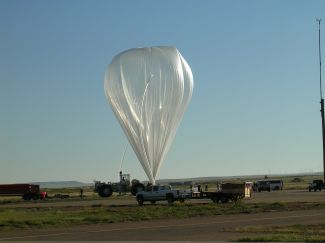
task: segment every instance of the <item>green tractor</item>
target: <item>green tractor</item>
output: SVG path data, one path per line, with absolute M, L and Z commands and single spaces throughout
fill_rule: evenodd
M 120 171 L 120 181 L 115 183 L 108 182 L 108 183 L 103 182 L 99 181 L 95 181 L 94 191 L 97 192 L 100 197 L 110 197 L 114 191 L 120 194 L 124 194 L 127 192 L 131 192 L 131 194 L 135 196 L 137 192 L 139 192 L 145 190 L 145 185 L 138 180 L 136 179 L 132 179 L 134 180 L 130 181 L 130 174 L 122 174 L 122 171 Z

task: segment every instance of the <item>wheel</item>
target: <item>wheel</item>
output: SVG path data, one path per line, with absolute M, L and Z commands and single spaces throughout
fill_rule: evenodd
M 104 185 L 100 187 L 99 190 L 99 195 L 102 197 L 110 197 L 112 195 L 113 191 L 111 186 L 109 185 Z
M 174 201 L 174 199 L 172 195 L 167 195 L 167 200 L 168 204 L 172 204 Z
M 139 206 L 142 206 L 144 202 L 143 195 L 142 197 L 141 195 L 137 197 L 137 201 Z
M 180 200 L 181 203 L 184 203 L 185 201 L 184 197 L 183 199 L 182 197 Z
M 221 198 L 221 203 L 227 203 L 229 200 L 227 197 L 223 196 Z
M 239 196 L 234 196 L 234 198 L 233 196 L 231 200 L 234 202 L 237 202 L 239 200 Z
M 24 194 L 23 197 L 24 200 L 31 200 L 32 198 L 33 197 L 29 194 Z
M 212 200 L 214 203 L 218 203 L 219 202 L 219 198 L 216 196 L 212 198 Z
M 155 204 L 157 202 L 153 200 L 149 201 L 152 203 L 150 204 Z

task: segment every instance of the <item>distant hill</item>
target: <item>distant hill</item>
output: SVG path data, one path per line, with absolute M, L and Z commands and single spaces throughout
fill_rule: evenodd
M 257 179 L 263 179 L 265 175 L 244 175 L 242 176 L 236 176 L 214 177 L 202 177 L 192 178 L 170 179 L 163 179 L 157 180 L 158 185 L 159 184 L 163 184 L 182 183 L 186 184 L 197 183 L 202 183 L 214 181 L 218 181 L 220 182 L 230 180 L 240 180 L 242 179 L 249 180 L 253 181 Z M 41 188 L 69 188 L 93 186 L 95 184 L 91 183 L 86 183 L 75 181 L 57 181 L 55 182 L 33 182 L 30 184 L 39 184 Z M 280 178 L 286 176 L 294 176 L 315 175 L 319 176 L 323 174 L 320 172 L 315 172 L 311 173 L 305 173 L 283 174 L 272 174 L 267 176 L 272 177 L 278 177 Z M 144 183 L 148 183 L 148 181 L 143 181 Z
M 244 179 L 247 180 L 251 180 L 253 181 L 259 179 L 264 179 L 264 175 L 243 175 L 241 176 L 228 176 L 220 177 L 222 176 L 216 177 L 201 177 L 191 178 L 171 179 L 160 179 L 156 181 L 158 184 L 173 183 L 183 183 L 188 184 L 191 182 L 198 183 L 202 183 L 214 181 L 218 181 L 220 182 L 230 180 L 240 180 Z M 302 173 L 282 174 L 272 174 L 266 175 L 270 178 L 278 177 L 280 178 L 284 177 L 303 176 L 313 175 L 317 176 L 321 176 L 323 172 L 314 172 L 310 173 L 306 172 L 308 173 Z M 143 182 L 148 183 L 148 180 Z
M 76 181 L 57 181 L 55 182 L 31 182 L 31 184 L 36 184 L 40 185 L 41 188 L 65 188 L 78 187 L 82 187 L 94 185 L 91 183 L 84 183 Z

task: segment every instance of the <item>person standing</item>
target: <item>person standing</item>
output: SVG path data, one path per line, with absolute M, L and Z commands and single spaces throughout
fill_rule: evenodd
M 81 186 L 80 191 L 80 197 L 82 200 L 83 196 L 83 188 Z

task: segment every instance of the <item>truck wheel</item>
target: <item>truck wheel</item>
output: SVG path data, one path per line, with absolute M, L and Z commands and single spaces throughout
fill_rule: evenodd
M 185 201 L 184 197 L 183 199 L 182 197 L 180 200 L 181 203 L 184 203 Z
M 174 199 L 172 195 L 167 195 L 167 200 L 168 204 L 172 204 L 174 201 Z
M 239 196 L 234 196 L 233 198 L 232 196 L 232 201 L 235 202 L 237 202 L 239 200 Z
M 214 203 L 218 203 L 219 202 L 219 198 L 216 196 L 212 198 L 212 200 Z
M 152 199 L 151 204 L 155 204 L 157 202 L 153 200 Z
M 224 196 L 222 196 L 221 199 L 221 203 L 227 203 L 228 202 L 228 198 Z
M 32 198 L 33 197 L 29 194 L 24 194 L 23 197 L 24 200 L 31 200 Z
M 104 197 L 110 197 L 112 195 L 113 191 L 111 186 L 109 185 L 104 185 L 99 188 L 99 193 L 98 191 L 99 196 Z
M 144 202 L 143 195 L 142 197 L 141 195 L 137 197 L 137 201 L 139 206 L 142 206 Z

